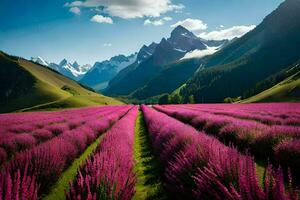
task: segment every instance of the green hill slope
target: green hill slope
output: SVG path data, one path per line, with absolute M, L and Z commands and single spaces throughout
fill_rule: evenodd
M 245 100 L 241 101 L 241 103 L 245 103 L 266 102 L 293 102 L 300 101 L 300 71 L 283 81 L 273 87 Z
M 74 81 L 67 78 L 50 69 L 20 58 L 9 56 L 2 52 L 0 52 L 0 101 L 1 105 L 0 112 L 8 112 L 20 110 L 52 109 L 59 108 L 66 108 L 114 104 L 122 104 L 122 103 L 112 98 L 95 93 L 83 87 Z

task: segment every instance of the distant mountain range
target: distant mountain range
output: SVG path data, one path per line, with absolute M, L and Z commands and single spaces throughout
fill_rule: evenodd
M 228 42 L 228 40 L 216 41 L 209 41 L 199 38 L 182 26 L 178 26 L 172 31 L 171 36 L 167 39 L 163 38 L 159 44 L 153 43 L 148 46 L 143 46 L 140 50 L 138 54 L 136 62 L 124 69 L 114 78 L 110 81 L 108 86 L 104 93 L 110 95 L 129 95 L 139 89 L 145 86 L 149 81 L 153 79 L 165 70 L 169 64 L 178 61 L 186 55 L 196 50 L 199 51 L 205 51 L 212 45 L 220 47 Z M 195 71 L 190 71 L 189 76 Z M 177 80 L 173 80 L 171 81 L 178 82 Z
M 80 81 L 81 83 L 93 88 L 94 89 L 98 91 L 99 91 L 106 88 L 108 84 L 109 81 L 113 78 L 122 70 L 136 61 L 137 57 L 136 53 L 129 56 L 120 55 L 113 57 L 109 60 L 108 60 L 101 62 L 96 62 L 92 68 L 86 73 Z
M 92 66 L 88 64 L 84 65 L 79 65 L 76 61 L 73 63 L 68 62 L 66 59 L 63 59 L 59 64 L 53 63 L 46 61 L 41 57 L 32 57 L 31 60 L 36 63 L 49 67 L 66 76 L 74 80 L 78 81 L 90 70 Z
M 164 70 L 165 66 L 173 62 L 186 58 L 201 57 L 201 55 L 209 55 L 213 53 L 223 46 L 228 43 L 228 40 L 216 41 L 210 41 L 199 38 L 182 26 L 178 26 L 172 31 L 171 36 L 167 39 L 163 38 L 159 44 L 152 42 L 149 46 L 145 45 L 142 46 L 138 53 L 134 53 L 128 56 L 122 55 L 115 56 L 108 60 L 100 62 L 96 62 L 93 66 L 89 65 L 79 65 L 77 62 L 71 63 L 64 59 L 58 64 L 46 61 L 41 57 L 34 57 L 31 60 L 37 63 L 51 68 L 68 77 L 92 88 L 98 91 L 104 90 L 105 93 L 112 95 L 128 95 L 146 84 L 150 80 L 152 79 Z M 187 73 L 183 81 L 187 80 L 188 76 L 192 74 L 195 70 L 193 67 L 192 70 L 188 69 L 189 73 Z M 175 80 L 176 84 L 181 82 Z
M 96 62 L 93 66 L 89 64 L 79 65 L 76 61 L 72 63 L 64 59 L 58 64 L 51 62 L 46 61 L 46 60 L 39 56 L 37 57 L 31 57 L 31 61 L 41 65 L 46 66 L 60 73 L 65 76 L 77 81 L 98 91 L 107 88 L 108 82 L 112 79 L 122 70 L 136 61 L 137 59 L 142 60 L 142 58 L 138 58 L 138 53 L 133 54 L 128 56 L 123 55 L 113 56 L 110 60 L 106 60 L 101 62 Z M 139 56 L 144 59 L 148 56 L 139 54 Z M 146 50 L 144 53 L 146 54 Z

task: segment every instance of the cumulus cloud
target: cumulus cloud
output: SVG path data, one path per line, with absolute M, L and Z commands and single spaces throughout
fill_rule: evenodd
M 181 60 L 186 59 L 197 58 L 201 58 L 206 56 L 211 55 L 218 51 L 220 47 L 207 47 L 207 49 L 203 50 L 196 50 L 189 52 L 182 58 L 181 59 Z
M 66 6 L 75 7 L 73 6 L 80 7 L 93 7 L 95 8 L 99 7 L 103 7 L 105 12 L 112 16 L 128 19 L 147 17 L 158 17 L 167 12 L 172 11 L 178 11 L 183 9 L 185 5 L 179 4 L 174 4 L 169 0 L 86 0 L 84 1 L 74 1 L 70 3 L 65 4 Z
M 101 15 L 94 15 L 91 19 L 92 22 L 101 23 L 113 24 L 113 22 L 112 18 L 103 16 Z
M 205 24 L 202 20 L 196 19 L 186 18 L 188 19 L 182 20 L 184 21 L 179 21 L 176 23 L 170 26 L 173 28 L 174 28 L 180 25 L 186 28 L 191 31 L 202 31 L 207 29 L 207 24 Z
M 256 27 L 255 25 L 252 25 L 248 26 L 234 26 L 230 28 L 226 29 L 219 30 L 210 32 L 204 32 L 199 34 L 198 36 L 204 39 L 211 40 L 219 40 L 228 39 L 230 40 L 236 37 L 241 37 L 248 32 L 252 30 Z
M 72 7 L 68 10 L 71 12 L 77 15 L 80 15 L 81 11 L 78 7 Z
M 152 19 L 147 19 L 144 21 L 144 25 L 149 25 L 160 26 L 165 24 L 165 22 L 170 21 L 173 19 L 170 17 L 165 17 L 161 19 L 151 20 Z

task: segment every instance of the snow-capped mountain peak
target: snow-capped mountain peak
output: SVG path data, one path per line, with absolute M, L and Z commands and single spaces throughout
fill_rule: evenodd
M 59 64 L 61 66 L 63 66 L 69 63 L 68 62 L 66 59 L 63 59 Z
M 41 57 L 39 56 L 37 57 L 31 57 L 31 59 L 32 61 L 41 65 L 47 66 L 50 64 Z
M 73 62 L 74 63 L 69 62 L 65 59 L 64 59 L 60 62 L 59 67 L 60 65 L 60 72 L 76 80 L 79 80 L 91 67 L 92 66 L 88 64 L 86 65 L 82 65 L 82 66 L 77 63 L 77 61 Z

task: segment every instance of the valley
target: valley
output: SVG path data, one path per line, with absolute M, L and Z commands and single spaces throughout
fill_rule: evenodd
M 0 1 L 0 200 L 300 200 L 300 0 L 245 0 L 241 1 L 169 0 L 122 0 L 39 1 L 29 0 L 25 2 Z

